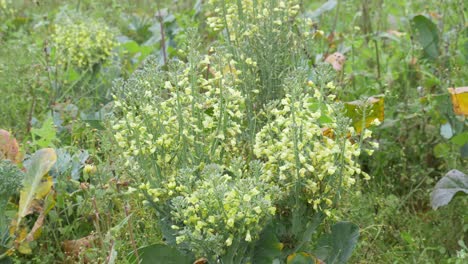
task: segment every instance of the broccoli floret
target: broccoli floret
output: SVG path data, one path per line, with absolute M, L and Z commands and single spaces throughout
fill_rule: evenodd
M 16 193 L 21 186 L 22 179 L 24 178 L 24 174 L 16 165 L 12 163 L 8 160 L 0 160 L 0 209 L 4 207 L 8 201 L 9 198 Z

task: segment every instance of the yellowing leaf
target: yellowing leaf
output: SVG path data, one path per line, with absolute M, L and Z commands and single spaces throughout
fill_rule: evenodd
M 381 123 L 384 119 L 384 98 L 379 96 L 374 96 L 364 101 L 359 100 L 345 103 L 346 115 L 348 117 L 352 120 L 352 124 L 355 129 L 357 133 L 361 133 L 364 128 L 371 126 L 373 121 L 377 119 Z
M 56 202 L 53 189 L 46 194 L 46 199 L 34 199 L 30 209 L 28 213 L 36 212 L 40 213 L 32 228 L 28 233 L 28 226 L 18 226 L 16 220 L 14 220 L 10 229 L 10 235 L 14 236 L 16 235 L 14 243 L 15 247 L 20 253 L 25 254 L 32 254 L 32 250 L 30 242 L 38 239 L 42 232 L 42 227 L 44 223 L 46 216 L 50 210 L 54 207 Z M 46 180 L 52 183 L 51 177 L 47 177 Z M 48 183 L 44 185 L 50 185 Z
M 32 250 L 29 244 L 30 243 L 25 243 L 21 242 L 17 244 L 16 247 L 19 252 L 23 254 L 32 254 Z M 18 233 L 17 240 L 22 241 L 24 241 L 25 240 L 28 233 L 28 230 L 25 228 L 21 228 L 19 232 Z
M 468 116 L 468 87 L 461 87 L 457 88 L 448 88 L 448 90 L 451 96 L 451 100 L 453 105 L 453 109 L 454 111 L 457 115 L 461 115 Z
M 48 176 L 44 177 L 38 186 L 36 193 L 35 199 L 42 199 L 49 193 L 53 186 L 53 181 L 51 176 Z
M 323 264 L 323 261 L 322 261 L 314 256 L 306 252 L 297 252 L 299 253 L 294 253 L 288 256 L 287 259 L 287 264 Z
M 20 193 L 20 199 L 17 219 L 12 222 L 10 229 L 10 235 L 15 237 L 15 247 L 21 254 L 32 254 L 30 242 L 36 239 L 40 235 L 46 214 L 48 213 L 55 204 L 55 197 L 51 193 L 53 184 L 51 176 L 45 176 L 55 163 L 57 158 L 55 151 L 52 149 L 42 149 L 33 154 L 30 159 L 25 162 L 26 173 L 23 182 L 23 187 Z M 40 214 L 30 232 L 28 232 L 28 227 L 21 224 L 22 219 L 27 215 L 38 211 Z M 49 199 L 43 199 L 47 197 Z
M 23 183 L 23 187 L 20 193 L 20 197 L 18 214 L 17 225 L 20 225 L 22 219 L 31 212 L 30 208 L 34 199 L 41 199 L 50 191 L 52 186 L 50 177 L 45 179 L 43 178 L 56 162 L 57 157 L 54 149 L 46 148 L 38 151 L 33 155 L 25 166 L 27 170 Z
M 334 138 L 334 134 L 332 129 L 328 127 L 323 128 L 321 129 L 322 131 L 323 136 L 325 136 L 333 139 Z

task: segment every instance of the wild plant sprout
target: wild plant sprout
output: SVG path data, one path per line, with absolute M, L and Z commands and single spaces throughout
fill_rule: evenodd
M 73 15 L 63 12 L 58 17 L 58 23 L 55 24 L 55 31 L 52 37 L 52 41 L 55 48 L 55 56 L 59 65 L 70 65 L 79 69 L 87 70 L 95 65 L 103 62 L 110 56 L 112 49 L 118 44 L 115 40 L 115 31 L 102 21 L 90 19 L 82 15 L 78 14 Z
M 303 53 L 303 45 L 310 45 L 308 37 L 304 39 L 293 32 L 294 28 L 303 26 L 296 18 L 299 8 L 296 1 L 245 1 L 210 1 L 214 11 L 208 18 L 207 24 L 220 34 L 220 41 L 204 52 L 195 32 L 188 32 L 188 41 L 178 51 L 180 57 L 172 59 L 165 65 L 157 65 L 156 58 L 152 58 L 128 80 L 117 82 L 114 89 L 116 111 L 112 123 L 114 138 L 122 153 L 122 163 L 128 173 L 143 180 L 141 197 L 156 210 L 158 219 L 167 242 L 198 257 L 205 257 L 214 262 L 219 259 L 224 263 L 246 263 L 254 261 L 256 243 L 268 229 L 282 244 L 281 256 L 285 256 L 308 247 L 311 236 L 323 218 L 330 215 L 342 193 L 351 187 L 362 172 L 355 160 L 360 154 L 360 141 L 348 140 L 356 134 L 344 114 L 343 105 L 335 100 L 335 86 L 325 65 L 309 66 L 307 55 Z

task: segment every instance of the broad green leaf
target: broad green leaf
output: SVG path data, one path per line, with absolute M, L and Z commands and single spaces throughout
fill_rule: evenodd
M 359 100 L 345 103 L 346 116 L 350 118 L 355 129 L 357 133 L 361 133 L 363 129 L 369 127 L 375 119 L 378 119 L 381 123 L 384 119 L 384 98 L 380 96 L 374 96 L 369 98 L 365 101 Z
M 457 170 L 451 170 L 437 183 L 432 193 L 431 198 L 431 204 L 434 209 L 447 205 L 458 192 L 462 192 L 468 195 L 468 175 L 465 174 Z
M 260 235 L 260 239 L 256 243 L 256 244 L 253 256 L 253 263 L 264 264 L 270 264 L 277 258 L 281 256 L 283 245 L 278 239 L 275 234 L 274 229 L 270 226 L 266 227 Z
M 85 165 L 86 161 L 89 157 L 88 151 L 84 150 L 77 150 L 70 148 L 61 148 L 56 150 L 57 157 L 57 161 L 50 171 L 49 174 L 55 179 L 60 176 L 68 175 L 68 172 L 73 180 L 78 180 L 80 176 L 80 171 Z
M 294 253 L 288 256 L 287 259 L 287 264 L 316 264 L 323 263 L 323 262 L 312 255 L 308 253 L 304 252 L 297 252 L 299 253 Z
M 451 96 L 451 99 L 453 107 L 455 114 L 460 115 L 468 116 L 468 87 L 460 87 L 456 88 L 448 88 L 448 90 Z
M 81 77 L 80 73 L 75 70 L 71 66 L 66 73 L 65 76 L 66 80 L 71 83 L 75 82 L 81 78 Z
M 131 40 L 132 41 L 127 41 L 126 43 L 119 45 L 123 48 L 129 52 L 129 53 L 134 54 L 139 52 L 140 48 L 139 44 L 135 41 Z
M 155 244 L 138 249 L 138 252 L 140 260 L 139 264 L 192 264 L 196 258 L 192 256 L 184 254 L 173 247 L 163 244 Z M 136 256 L 132 253 L 128 261 L 131 263 L 136 263 Z
M 417 31 L 417 39 L 421 45 L 424 51 L 425 56 L 435 60 L 439 55 L 439 38 L 437 26 L 429 19 L 422 15 L 418 15 L 413 17 L 412 22 L 413 31 Z
M 342 263 L 346 263 L 355 247 L 357 243 L 359 236 L 359 227 L 353 223 L 347 222 L 340 222 L 332 226 L 330 234 L 326 234 L 320 238 L 317 247 L 315 251 L 317 257 L 321 259 L 326 263 L 336 263 L 340 264 Z
M 32 156 L 29 162 L 25 164 L 27 171 L 23 183 L 23 187 L 20 193 L 20 197 L 18 215 L 17 225 L 20 225 L 22 218 L 30 213 L 32 204 L 35 199 L 42 199 L 51 190 L 52 182 L 50 177 L 43 178 L 56 162 L 57 157 L 54 149 L 46 148 L 38 151 Z
M 149 55 L 151 54 L 151 53 L 154 49 L 153 47 L 145 45 L 141 45 L 141 46 L 136 42 L 132 40 L 121 45 L 122 49 L 123 48 L 129 53 L 133 56 L 137 55 L 140 62 Z
M 450 141 L 455 144 L 461 147 L 468 143 L 468 132 L 465 132 L 458 134 L 451 138 Z
M 32 127 L 31 132 L 33 139 L 34 144 L 38 146 L 43 148 L 48 147 L 52 147 L 54 146 L 53 142 L 57 139 L 56 136 L 56 129 L 53 122 L 53 118 L 52 117 L 48 117 L 43 123 L 41 128 L 33 128 Z

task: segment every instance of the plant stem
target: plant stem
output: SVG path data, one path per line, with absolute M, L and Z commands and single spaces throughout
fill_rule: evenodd
M 129 216 L 129 207 L 128 203 L 124 206 L 124 209 L 125 213 L 127 218 L 128 216 L 128 222 L 129 234 L 132 245 L 137 261 L 137 263 L 140 263 L 140 259 L 136 244 L 133 233 L 132 222 L 131 224 L 131 219 Z
M 159 22 L 160 26 L 161 38 L 161 47 L 163 55 L 164 63 L 164 65 L 167 65 L 167 56 L 166 52 L 165 35 L 164 22 L 162 17 L 161 10 L 162 9 L 158 8 L 158 13 L 157 18 Z

